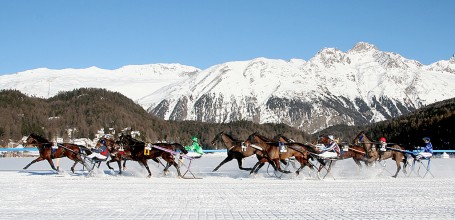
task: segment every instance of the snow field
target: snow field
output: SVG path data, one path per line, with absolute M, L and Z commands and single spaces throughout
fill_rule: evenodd
M 307 167 L 299 177 L 292 174 L 283 175 L 281 179 L 269 176 L 266 164 L 257 175 L 251 176 L 245 171 L 238 170 L 236 161 L 228 162 L 216 172 L 210 171 L 225 158 L 225 154 L 206 154 L 203 158 L 195 160 L 191 166 L 192 173 L 204 179 L 178 179 L 174 167 L 168 176 L 163 176 L 162 167 L 151 161 L 149 165 L 153 174 L 152 178 L 146 178 L 146 171 L 135 162 L 129 161 L 124 175 L 120 176 L 116 172 L 112 172 L 103 164 L 93 177 L 87 177 L 80 164 L 76 166 L 76 175 L 68 171 L 73 162 L 62 158 L 61 163 L 64 173 L 58 175 L 51 171 L 47 162 L 34 163 L 27 171 L 21 169 L 34 158 L 0 158 L 0 184 L 2 188 L 0 195 L 0 219 L 124 219 L 128 218 L 139 219 L 323 219 L 416 219 L 422 218 L 437 219 L 455 219 L 455 193 L 453 185 L 455 181 L 455 159 L 433 159 L 432 164 L 432 172 L 436 178 L 428 177 L 423 179 L 414 175 L 407 177 L 400 173 L 397 179 L 389 177 L 395 170 L 395 165 L 389 161 L 384 171 L 379 166 L 358 171 L 352 160 L 338 161 L 334 167 L 332 175 L 323 180 L 317 180 Z M 244 167 L 251 167 L 257 160 L 252 157 L 244 160 Z M 117 170 L 117 164 L 112 165 Z

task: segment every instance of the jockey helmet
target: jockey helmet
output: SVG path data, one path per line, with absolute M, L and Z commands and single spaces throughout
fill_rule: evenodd
M 384 137 L 382 137 L 378 139 L 380 140 L 378 141 L 382 142 L 386 142 L 386 138 Z
M 106 143 L 104 139 L 103 139 L 99 141 L 101 142 L 100 143 L 103 145 L 107 144 Z
M 191 138 L 193 141 L 198 141 L 198 138 L 194 136 Z
M 423 140 L 426 141 L 424 140 L 430 141 L 430 138 L 429 137 L 425 137 L 421 140 Z
M 333 141 L 334 140 L 334 136 L 332 135 L 328 135 L 328 138 Z

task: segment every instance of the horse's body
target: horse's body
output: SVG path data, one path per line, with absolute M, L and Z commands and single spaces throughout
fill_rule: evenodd
M 315 148 L 309 145 L 301 143 L 299 143 L 280 134 L 276 136 L 275 135 L 274 140 L 278 142 L 285 143 L 287 150 L 286 152 L 281 152 L 280 155 L 280 160 L 286 159 L 291 157 L 295 157 L 298 162 L 299 160 L 300 166 L 296 173 L 298 176 L 300 172 L 305 166 L 310 166 L 310 169 L 314 169 L 314 167 L 309 161 L 309 159 L 313 160 L 314 158 L 313 156 L 318 153 L 317 152 Z
M 120 138 L 120 142 L 123 146 L 125 152 L 124 157 L 138 162 L 139 164 L 144 166 L 147 170 L 149 174 L 148 177 L 151 177 L 151 173 L 146 160 L 151 159 L 160 164 L 158 157 L 160 157 L 168 163 L 165 167 L 164 172 L 167 172 L 168 168 L 172 165 L 175 167 L 178 173 L 178 176 L 182 176 L 179 169 L 178 165 L 175 161 L 174 155 L 168 152 L 152 147 L 148 153 L 144 155 L 144 150 L 146 146 L 144 142 L 136 140 L 129 135 L 121 135 Z M 168 143 L 153 143 L 152 145 L 158 146 L 167 149 L 174 151 L 178 150 L 185 154 L 188 152 L 185 149 L 181 144 L 175 143 L 170 144 Z
M 252 168 L 245 168 L 242 166 L 243 158 L 249 157 L 255 154 L 255 150 L 253 148 L 244 146 L 242 147 L 243 141 L 238 140 L 227 134 L 223 132 L 219 132 L 211 142 L 214 147 L 218 141 L 222 141 L 226 147 L 227 149 L 227 157 L 211 172 L 214 172 L 218 170 L 221 166 L 230 161 L 234 159 L 236 159 L 238 163 L 239 169 L 244 170 L 252 170 Z
M 251 172 L 257 173 L 260 168 L 266 163 L 264 162 L 269 162 L 274 168 L 274 169 L 284 173 L 289 173 L 289 171 L 282 170 L 280 166 L 280 160 L 282 161 L 291 157 L 295 157 L 299 162 L 301 166 L 298 170 L 297 174 L 304 166 L 308 165 L 308 157 L 309 153 L 304 147 L 294 143 L 289 145 L 286 152 L 280 152 L 279 147 L 280 147 L 280 143 L 267 138 L 257 133 L 252 133 L 244 143 L 248 146 L 255 145 L 255 152 L 259 160 L 253 168 Z
M 364 148 L 362 146 L 354 145 L 348 145 L 347 147 L 347 151 L 343 151 L 340 157 L 340 159 L 345 159 L 352 158 L 354 162 L 358 165 L 359 169 L 362 167 L 362 163 L 361 165 L 362 160 L 367 166 L 367 159 L 368 161 L 367 155 Z
M 364 133 L 363 131 L 358 134 L 354 140 L 354 143 L 363 146 L 365 150 L 367 153 L 367 158 L 366 163 L 371 164 L 377 161 L 380 161 L 392 158 L 391 159 L 395 160 L 397 168 L 396 172 L 392 177 L 396 178 L 398 174 L 402 167 L 401 166 L 401 162 L 405 163 L 404 164 L 404 167 L 406 168 L 407 164 L 407 160 L 405 158 L 405 154 L 401 152 L 397 151 L 389 150 L 381 154 L 378 147 L 376 147 L 375 142 L 374 142 L 366 136 L 365 131 Z M 394 145 L 390 148 L 393 148 L 401 151 L 405 151 L 406 150 L 402 147 L 398 145 Z M 403 172 L 406 173 L 406 169 L 404 169 L 403 168 Z
M 90 153 L 85 146 L 68 143 L 57 144 L 57 147 L 55 151 L 51 150 L 54 143 L 49 141 L 45 138 L 32 132 L 26 140 L 24 145 L 28 146 L 32 145 L 37 147 L 39 151 L 39 157 L 28 164 L 22 169 L 26 169 L 34 163 L 44 160 L 47 160 L 53 170 L 58 171 L 55 167 L 52 159 L 66 157 L 76 162 L 71 166 L 71 170 L 74 174 L 74 168 L 78 162 L 85 166 L 86 166 L 81 157 L 81 155 L 85 150 L 88 154 Z

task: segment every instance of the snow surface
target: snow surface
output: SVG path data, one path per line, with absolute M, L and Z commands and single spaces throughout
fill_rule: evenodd
M 268 175 L 265 165 L 257 176 L 251 176 L 245 171 L 240 171 L 235 161 L 229 162 L 220 168 L 218 172 L 210 171 L 226 157 L 225 153 L 207 154 L 193 162 L 191 169 L 194 174 L 204 179 L 180 179 L 175 177 L 175 171 L 172 167 L 169 176 L 162 176 L 162 166 L 158 167 L 152 162 L 148 162 L 153 174 L 152 178 L 146 178 L 146 171 L 135 162 L 129 161 L 124 175 L 120 176 L 110 171 L 103 164 L 94 177 L 87 177 L 80 164 L 76 168 L 76 174 L 71 174 L 69 170 L 72 162 L 62 158 L 61 167 L 66 171 L 60 176 L 51 171 L 47 161 L 38 162 L 25 171 L 21 168 L 35 158 L 0 158 L 0 219 L 186 219 L 424 219 L 455 219 L 455 192 L 453 186 L 455 182 L 455 159 L 432 159 L 432 172 L 436 178 L 428 177 L 423 179 L 414 175 L 407 177 L 400 172 L 398 178 L 391 178 L 389 172 L 393 172 L 395 168 L 390 160 L 385 170 L 375 167 L 358 171 L 352 160 L 338 161 L 333 170 L 333 175 L 323 180 L 318 180 L 309 174 L 309 170 L 305 169 L 304 173 L 297 177 L 293 174 L 286 175 L 279 179 Z M 249 167 L 257 161 L 253 156 L 244 160 L 245 167 Z

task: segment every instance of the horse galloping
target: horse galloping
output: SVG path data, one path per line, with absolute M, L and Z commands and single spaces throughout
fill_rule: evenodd
M 295 157 L 295 159 L 299 162 L 301 166 L 296 170 L 296 174 L 299 175 L 300 171 L 307 165 L 310 169 L 314 169 L 314 165 L 310 162 L 310 159 L 313 160 L 315 155 L 319 152 L 313 147 L 309 145 L 301 143 L 296 142 L 292 139 L 288 138 L 281 134 L 277 134 L 273 139 L 278 142 L 284 143 L 287 148 L 285 152 L 280 152 L 280 160 L 286 159 L 291 157 Z
M 221 166 L 230 161 L 234 159 L 236 159 L 240 170 L 245 170 L 249 171 L 253 169 L 251 168 L 244 168 L 243 165 L 243 158 L 249 157 L 255 154 L 255 150 L 253 148 L 243 145 L 243 141 L 236 139 L 229 135 L 223 132 L 219 132 L 212 141 L 212 145 L 215 146 L 218 141 L 222 141 L 227 149 L 227 157 L 211 172 L 214 172 L 218 170 Z
M 88 167 L 82 159 L 81 155 L 84 153 L 90 154 L 90 151 L 85 146 L 68 143 L 57 144 L 57 149 L 53 150 L 54 143 L 49 141 L 45 138 L 37 134 L 33 133 L 27 137 L 25 141 L 24 146 L 34 146 L 38 148 L 39 153 L 39 157 L 34 160 L 24 167 L 23 169 L 27 169 L 30 166 L 35 163 L 43 160 L 47 160 L 50 165 L 52 169 L 58 172 L 59 171 L 54 165 L 52 159 L 66 157 L 75 162 L 71 168 L 71 170 L 74 174 L 74 168 L 78 162 L 80 163 L 88 169 Z
M 380 152 L 379 148 L 376 147 L 376 143 L 367 137 L 364 131 L 363 131 L 358 134 L 354 140 L 354 143 L 358 144 L 363 146 L 367 153 L 368 157 L 367 162 L 372 163 L 376 161 L 380 162 L 384 160 L 389 159 L 395 160 L 397 168 L 395 173 L 392 177 L 396 178 L 398 174 L 401 169 L 401 162 L 405 163 L 404 164 L 404 169 L 407 165 L 406 155 L 402 152 L 406 149 L 396 144 L 391 147 L 386 148 L 389 149 L 384 152 Z M 406 175 L 406 169 L 402 170 Z M 396 151 L 392 149 L 398 150 Z
M 120 135 L 119 141 L 122 145 L 125 152 L 129 152 L 126 154 L 126 158 L 136 161 L 142 166 L 144 166 L 148 172 L 148 177 L 151 177 L 151 172 L 147 163 L 147 159 L 151 159 L 159 164 L 158 156 L 162 158 L 168 163 L 165 167 L 164 172 L 166 173 L 172 164 L 176 169 L 179 177 L 182 177 L 178 165 L 175 161 L 174 155 L 170 153 L 153 147 L 153 145 L 157 146 L 174 151 L 179 151 L 185 154 L 189 152 L 180 144 L 176 143 L 168 144 L 170 143 L 153 143 L 151 149 L 146 155 L 144 151 L 146 148 L 146 143 L 135 139 L 130 136 L 132 135 Z

